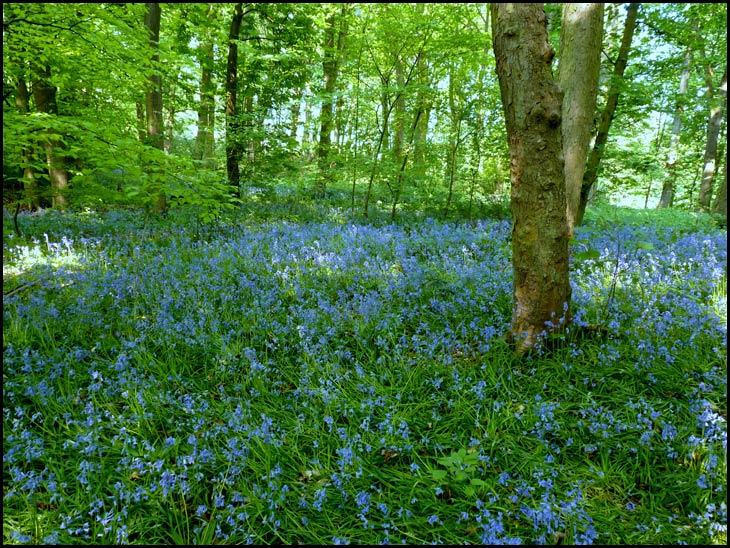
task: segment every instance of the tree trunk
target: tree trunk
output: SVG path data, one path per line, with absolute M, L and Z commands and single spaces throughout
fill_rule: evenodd
M 198 117 L 195 154 L 195 159 L 200 160 L 204 168 L 216 170 L 214 129 L 215 125 L 215 85 L 213 81 L 213 71 L 215 67 L 214 46 L 212 38 L 205 36 L 197 47 L 197 57 L 201 67 L 200 86 L 200 98 L 198 108 Z M 207 12 L 207 17 L 212 18 L 214 14 L 213 6 L 209 5 Z
M 571 290 L 569 279 L 568 234 L 561 128 L 561 90 L 553 78 L 551 65 L 554 52 L 548 40 L 545 14 L 542 4 L 491 4 L 493 44 L 509 142 L 512 210 L 513 218 L 512 236 L 513 290 L 514 294 L 512 324 L 506 336 L 514 345 L 516 353 L 520 355 L 539 344 L 541 338 L 550 332 L 559 331 L 569 322 Z
M 149 77 L 149 89 L 145 96 L 146 116 L 146 144 L 163 151 L 163 138 L 162 91 L 161 75 L 152 73 Z M 151 59 L 154 71 L 158 70 L 160 62 L 159 53 L 159 45 L 161 10 L 159 3 L 146 3 L 147 11 L 145 17 L 145 26 L 148 32 L 150 46 L 153 51 Z
M 428 63 L 425 56 L 420 57 L 416 69 L 416 79 L 418 83 L 416 102 L 416 106 L 417 110 L 420 114 L 414 138 L 413 165 L 413 178 L 417 184 L 421 184 L 426 175 L 427 134 L 430 115 L 432 107 L 430 95 L 430 84 L 428 68 Z
M 153 72 L 148 78 L 149 82 L 149 88 L 145 96 L 146 118 L 146 144 L 164 152 L 163 116 L 162 109 L 162 82 L 159 74 Z M 146 3 L 147 8 L 144 22 L 148 35 L 150 47 L 152 51 L 151 59 L 153 71 L 158 71 L 160 66 L 159 47 L 161 8 L 159 3 Z M 165 212 L 167 208 L 166 194 L 164 190 L 163 174 L 156 168 L 151 168 L 151 174 L 157 195 L 155 207 L 159 212 Z
M 670 140 L 670 148 L 665 166 L 667 173 L 663 186 L 660 200 L 657 206 L 660 209 L 672 207 L 673 203 L 675 188 L 675 181 L 677 177 L 677 168 L 676 164 L 678 159 L 679 142 L 681 134 L 682 122 L 682 117 L 684 110 L 685 97 L 688 91 L 692 54 L 689 48 L 686 53 L 683 67 L 680 79 L 680 83 L 673 121 L 672 132 Z
M 562 128 L 566 189 L 567 215 L 569 235 L 572 236 L 580 200 L 580 194 L 596 109 L 600 70 L 600 61 L 603 27 L 603 3 L 564 3 L 563 7 L 561 29 L 558 81 L 564 93 L 563 104 Z
M 718 139 L 722 123 L 724 103 L 726 99 L 727 85 L 727 72 L 726 68 L 721 81 L 719 92 L 719 98 L 715 98 L 712 86 L 711 76 L 708 77 L 708 94 L 715 103 L 712 107 L 708 121 L 707 135 L 703 166 L 702 177 L 699 194 L 699 204 L 703 211 L 709 211 L 712 194 L 712 189 L 716 168 L 716 160 L 718 144 Z
M 623 77 L 626 66 L 638 15 L 639 3 L 632 3 L 628 6 L 623 35 L 608 94 L 606 106 L 601 114 L 598 130 L 593 148 L 590 152 L 583 177 L 579 206 L 576 213 L 575 226 L 581 226 L 589 198 L 598 176 L 598 171 L 620 95 Z
M 449 107 L 450 127 L 448 139 L 448 147 L 446 153 L 446 178 L 448 181 L 448 186 L 447 199 L 444 207 L 443 216 L 447 217 L 452 203 L 457 167 L 457 157 L 458 149 L 461 143 L 461 124 L 462 120 L 461 103 L 461 90 L 457 89 L 457 81 L 456 68 L 453 61 L 449 63 L 449 77 L 448 100 Z
M 302 88 L 296 88 L 294 91 L 294 95 L 291 108 L 291 117 L 289 137 L 293 140 L 298 140 L 298 135 L 299 121 L 301 110 L 301 102 L 303 93 Z
M 345 33 L 345 22 L 346 4 L 342 4 L 340 14 L 332 13 L 328 19 L 325 35 L 323 67 L 324 81 L 323 95 L 320 113 L 320 132 L 317 152 L 319 175 L 314 190 L 315 197 L 324 197 L 329 178 L 332 124 L 334 119 L 334 97 L 339 69 L 340 57 L 344 47 Z
M 727 217 L 727 159 L 725 162 L 723 179 L 717 193 L 713 204 L 712 213 L 723 215 L 726 221 Z
M 31 210 L 36 210 L 40 208 L 40 200 L 38 184 L 35 171 L 33 164 L 33 147 L 29 145 L 21 147 L 21 165 L 23 173 L 22 177 L 26 202 Z M 16 91 L 16 107 L 19 114 L 26 115 L 29 113 L 30 105 L 30 96 L 26 82 L 23 76 L 19 75 L 17 78 Z
M 140 101 L 136 101 L 135 105 L 136 109 L 137 130 L 138 136 L 138 140 L 142 143 L 146 142 L 146 120 L 145 105 Z
M 233 187 L 236 196 L 240 198 L 240 175 L 239 156 L 240 152 L 239 139 L 240 125 L 239 114 L 237 110 L 237 90 L 238 80 L 237 76 L 238 60 L 238 44 L 243 16 L 243 8 L 242 3 L 236 3 L 234 14 L 230 25 L 226 77 L 225 85 L 226 93 L 226 107 L 225 111 L 226 127 L 226 163 L 228 184 Z
M 68 204 L 63 192 L 68 187 L 68 175 L 65 164 L 65 159 L 62 153 L 63 145 L 56 132 L 52 130 L 45 131 L 48 136 L 44 141 L 49 178 L 52 194 L 52 206 L 62 208 Z M 44 68 L 36 68 L 36 78 L 33 84 L 33 95 L 37 111 L 54 116 L 58 116 L 58 110 L 56 98 L 57 88 L 50 84 L 51 75 L 50 68 L 47 64 Z

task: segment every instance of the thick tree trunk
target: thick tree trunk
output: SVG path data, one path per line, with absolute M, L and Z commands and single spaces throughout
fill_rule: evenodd
M 52 195 L 52 206 L 62 208 L 67 205 L 67 200 L 63 193 L 68 185 L 68 175 L 63 154 L 63 145 L 57 134 L 52 130 L 46 130 L 48 137 L 44 141 L 44 146 Z M 33 95 L 37 111 L 54 116 L 58 115 L 56 96 L 57 88 L 49 83 L 51 78 L 50 67 L 46 66 L 36 70 L 36 79 L 33 83 Z
M 716 171 L 716 160 L 718 145 L 718 139 L 722 123 L 724 102 L 726 101 L 727 83 L 727 70 L 725 69 L 719 90 L 719 98 L 714 98 L 714 92 L 710 84 L 708 87 L 708 93 L 715 102 L 711 109 L 710 116 L 708 122 L 707 136 L 704 157 L 702 177 L 699 194 L 699 204 L 703 211 L 709 211 L 711 202 L 713 181 Z M 711 84 L 711 77 L 708 82 Z
M 677 177 L 677 168 L 676 164 L 678 159 L 679 140 L 681 135 L 682 121 L 682 117 L 684 110 L 685 97 L 688 91 L 690 72 L 690 68 L 692 56 L 691 50 L 688 49 L 686 53 L 682 72 L 680 78 L 680 83 L 673 121 L 672 132 L 670 140 L 670 148 L 665 166 L 667 173 L 663 186 L 658 208 L 668 208 L 672 206 L 674 197 L 675 187 L 675 181 Z
M 226 127 L 226 163 L 228 184 L 233 187 L 236 196 L 240 196 L 240 171 L 239 160 L 240 148 L 239 144 L 240 137 L 239 133 L 240 127 L 239 114 L 237 108 L 237 93 L 238 79 L 237 75 L 238 61 L 238 44 L 243 16 L 243 8 L 242 3 L 236 3 L 234 14 L 230 24 L 225 88 L 226 90 L 226 107 L 225 111 Z
M 562 130 L 565 167 L 568 232 L 572 236 L 578 209 L 580 204 L 580 193 L 591 137 L 596 108 L 600 70 L 600 59 L 603 29 L 603 3 L 564 3 L 563 7 L 561 29 L 558 81 L 564 93 L 563 104 Z
M 568 235 L 561 128 L 562 97 L 560 89 L 552 75 L 551 65 L 554 53 L 548 41 L 545 12 L 541 4 L 490 4 L 493 30 L 493 44 L 509 142 L 512 210 L 513 216 L 512 242 L 513 284 L 514 298 L 511 331 L 505 335 L 513 342 L 518 355 L 538 345 L 541 338 L 548 333 L 561 330 L 569 320 L 571 289 L 569 280 Z
M 575 220 L 575 226 L 582 224 L 585 211 L 592 190 L 598 177 L 599 166 L 603 155 L 609 132 L 618 103 L 623 77 L 628 60 L 629 53 L 638 15 L 639 3 L 632 3 L 628 6 L 623 35 L 618 57 L 614 69 L 612 82 L 608 92 L 607 103 L 601 115 L 598 129 L 593 148 L 590 152 L 586 166 L 582 183 L 580 200 Z

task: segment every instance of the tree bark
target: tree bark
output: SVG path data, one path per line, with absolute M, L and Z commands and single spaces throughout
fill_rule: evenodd
M 714 98 L 714 92 L 712 85 L 711 74 L 708 78 L 708 95 L 716 103 L 712 105 L 708 122 L 706 145 L 704 156 L 702 177 L 699 194 L 699 204 L 703 211 L 709 211 L 711 202 L 713 181 L 716 171 L 716 160 L 718 145 L 718 139 L 722 123 L 724 102 L 726 101 L 727 83 L 727 71 L 726 68 L 721 81 L 719 92 L 719 98 Z
M 593 147 L 589 154 L 582 182 L 580 200 L 574 224 L 578 226 L 582 224 L 589 197 L 597 179 L 600 164 L 620 95 L 621 84 L 627 63 L 638 16 L 639 3 L 632 3 L 628 6 L 623 35 L 608 94 L 606 106 L 601 114 L 598 130 Z
M 196 138 L 196 157 L 206 169 L 216 169 L 214 132 L 215 120 L 215 86 L 213 82 L 214 50 L 212 41 L 207 41 L 199 45 L 198 58 L 201 65 L 200 98 L 198 113 L 198 126 Z
M 568 234 L 561 128 L 562 97 L 560 89 L 553 77 L 551 64 L 554 52 L 548 41 L 545 12 L 541 4 L 496 4 L 491 4 L 493 46 L 509 142 L 510 157 L 511 203 L 513 218 L 512 238 L 513 290 L 513 311 L 511 329 L 506 335 L 519 355 L 537 346 L 545 335 L 562 329 L 569 321 L 571 290 L 569 279 Z
M 341 53 L 344 47 L 346 33 L 345 26 L 346 4 L 342 4 L 340 13 L 332 13 L 328 19 L 325 35 L 323 66 L 324 84 L 320 115 L 320 131 L 317 152 L 319 175 L 314 190 L 315 197 L 324 197 L 329 178 L 331 143 L 331 134 L 334 117 L 334 98 L 339 69 Z
M 426 175 L 427 138 L 430 115 L 432 107 L 429 72 L 429 68 L 425 53 L 419 58 L 416 70 L 416 78 L 418 85 L 416 100 L 416 107 L 420 115 L 416 128 L 414 139 L 413 164 L 413 178 L 417 184 L 421 184 Z
M 667 172 L 665 181 L 664 181 L 660 200 L 657 206 L 659 209 L 672 207 L 673 203 L 675 188 L 675 181 L 677 177 L 676 169 L 676 165 L 678 158 L 679 140 L 681 135 L 682 121 L 682 117 L 684 110 L 685 97 L 688 91 L 692 54 L 689 48 L 686 53 L 683 67 L 680 79 L 680 83 L 673 121 L 672 132 L 670 140 L 670 148 L 665 167 Z
M 243 16 L 243 8 L 242 3 L 236 3 L 234 14 L 230 24 L 226 78 L 225 84 L 226 94 L 226 107 L 225 111 L 226 127 L 226 163 L 228 184 L 233 187 L 236 196 L 240 198 L 240 175 L 239 156 L 240 152 L 239 139 L 240 120 L 237 108 L 238 64 L 238 44 Z
M 723 179 L 714 200 L 712 211 L 713 213 L 722 215 L 727 220 L 727 159 L 725 163 Z
M 203 166 L 208 169 L 216 169 L 214 132 L 215 122 L 215 85 L 213 81 L 213 71 L 215 67 L 214 46 L 211 36 L 207 35 L 201 38 L 197 50 L 197 56 L 201 71 L 200 76 L 200 98 L 198 106 L 198 117 L 195 154 L 195 159 L 200 160 Z M 212 3 L 207 10 L 206 16 L 210 19 L 215 15 Z
M 30 144 L 21 148 L 21 166 L 23 173 L 22 179 L 24 188 L 25 198 L 31 210 L 40 209 L 40 200 L 38 182 L 33 164 L 33 148 Z M 18 75 L 16 86 L 16 107 L 19 113 L 26 116 L 30 110 L 30 94 L 25 79 L 22 75 Z
M 68 204 L 63 192 L 68 187 L 68 176 L 62 151 L 63 145 L 56 132 L 50 129 L 45 132 L 49 136 L 44 141 L 44 146 L 52 195 L 52 206 L 62 208 Z M 43 67 L 37 67 L 35 73 L 35 79 L 33 83 L 33 95 L 37 111 L 54 116 L 58 116 L 58 108 L 56 98 L 57 88 L 50 84 L 51 74 L 50 67 L 47 65 Z
M 158 72 L 160 67 L 159 47 L 161 8 L 159 3 L 146 3 L 147 9 L 145 15 L 144 24 L 148 34 L 149 44 L 152 51 L 151 60 L 153 69 L 153 73 L 148 77 L 149 87 L 145 97 L 146 123 L 146 144 L 161 151 L 164 151 L 163 117 L 162 108 L 162 80 Z M 167 200 L 164 186 L 163 175 L 155 168 L 151 168 L 151 174 L 157 195 L 155 207 L 159 212 L 165 212 L 167 208 Z
M 146 118 L 146 143 L 151 146 L 160 150 L 164 147 L 162 103 L 162 83 L 160 74 L 153 73 L 148 77 L 149 83 L 149 89 L 145 96 Z M 153 52 L 151 59 L 154 71 L 159 70 L 160 59 L 159 54 L 159 45 L 161 10 L 159 3 L 146 3 L 147 11 L 145 17 L 145 27 L 148 32 L 149 42 Z
M 603 3 L 564 3 L 563 7 L 561 29 L 558 81 L 564 93 L 563 104 L 562 129 L 566 187 L 567 215 L 569 235 L 572 236 L 580 200 L 581 187 L 590 144 L 597 99 L 600 71 L 600 59 L 603 29 Z

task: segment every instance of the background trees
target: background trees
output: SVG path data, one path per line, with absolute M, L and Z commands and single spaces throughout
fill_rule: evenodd
M 161 197 L 186 195 L 189 201 L 214 209 L 238 192 L 246 200 L 321 199 L 343 199 L 366 216 L 374 207 L 394 217 L 403 210 L 418 208 L 443 216 L 484 216 L 509 191 L 507 142 L 485 4 L 161 4 L 159 40 L 150 40 L 146 4 L 7 4 L 3 5 L 3 158 L 5 203 L 21 201 L 23 207 L 133 204 L 163 207 Z M 595 157 L 587 163 L 583 200 L 620 199 L 654 208 L 663 192 L 671 191 L 673 207 L 720 210 L 725 126 L 726 8 L 725 4 L 606 4 L 602 17 L 595 16 L 588 36 L 601 37 L 599 83 L 593 115 L 582 117 L 583 136 L 590 125 L 588 148 Z M 567 88 L 569 102 L 575 87 L 560 68 L 570 62 L 570 19 L 558 5 L 548 8 L 549 39 L 557 53 L 551 67 Z M 150 111 L 162 141 L 150 141 L 146 98 L 156 100 Z M 622 35 L 632 27 L 634 39 L 621 55 Z M 618 96 L 611 124 L 600 126 Z M 234 36 L 229 32 L 240 12 L 240 27 Z M 687 93 L 679 86 L 684 70 Z M 577 51 L 595 51 L 595 44 Z M 226 101 L 235 95 L 235 109 Z

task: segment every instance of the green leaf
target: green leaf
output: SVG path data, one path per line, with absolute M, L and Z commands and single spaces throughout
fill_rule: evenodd
M 600 252 L 596 250 L 586 250 L 588 251 L 579 252 L 574 254 L 574 258 L 579 261 L 596 260 L 600 258 Z
M 448 474 L 446 470 L 437 469 L 433 469 L 435 470 L 432 470 L 432 476 L 435 481 L 440 481 L 446 478 L 447 474 Z

